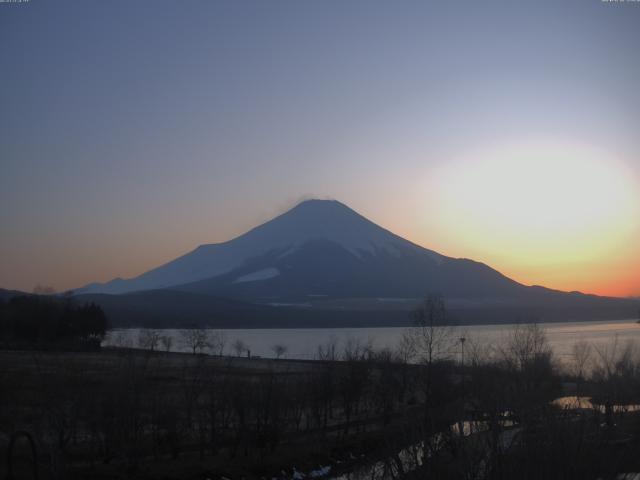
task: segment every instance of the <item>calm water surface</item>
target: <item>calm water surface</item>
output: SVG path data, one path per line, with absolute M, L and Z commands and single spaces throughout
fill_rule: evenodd
M 227 329 L 215 330 L 223 333 L 226 340 L 226 353 L 231 353 L 232 343 L 239 339 L 245 343 L 253 356 L 274 357 L 272 347 L 277 344 L 284 345 L 287 349 L 286 357 L 298 359 L 315 359 L 318 346 L 337 341 L 337 349 L 339 353 L 350 338 L 364 343 L 371 342 L 375 348 L 395 348 L 408 328 L 400 327 L 386 327 L 388 328 L 300 329 Z M 550 344 L 557 356 L 561 359 L 566 358 L 570 355 L 573 344 L 578 341 L 586 341 L 600 347 L 617 342 L 622 345 L 629 341 L 637 341 L 640 345 L 640 325 L 634 320 L 622 321 L 574 322 L 539 324 L 545 331 Z M 454 327 L 452 331 L 452 338 L 464 337 L 478 343 L 488 345 L 498 345 L 508 337 L 515 325 L 506 324 Z M 108 345 L 137 346 L 137 339 L 141 329 L 112 330 L 103 344 Z M 188 347 L 182 343 L 181 329 L 168 329 L 161 331 L 161 335 L 169 335 L 173 337 L 172 351 L 189 351 Z M 452 347 L 451 355 L 458 355 L 459 344 Z

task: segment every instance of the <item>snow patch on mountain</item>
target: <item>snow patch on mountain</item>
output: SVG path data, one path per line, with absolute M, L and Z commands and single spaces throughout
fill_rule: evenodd
M 251 273 L 237 278 L 232 282 L 237 283 L 257 281 L 269 279 L 280 275 L 280 271 L 276 268 L 270 268 L 272 267 L 256 271 Z

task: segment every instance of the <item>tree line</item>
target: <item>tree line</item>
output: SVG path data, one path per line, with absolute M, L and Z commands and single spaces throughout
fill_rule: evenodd
M 73 348 L 98 348 L 107 331 L 108 325 L 107 318 L 101 308 L 93 303 L 78 304 L 70 298 L 50 295 L 24 295 L 14 297 L 5 302 L 0 301 L 0 344 L 7 348 L 49 348 L 55 346 Z

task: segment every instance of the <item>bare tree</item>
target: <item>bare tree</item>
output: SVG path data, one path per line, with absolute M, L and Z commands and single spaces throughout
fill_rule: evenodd
M 409 389 L 411 380 L 410 371 L 410 364 L 415 361 L 416 356 L 415 335 L 411 330 L 406 330 L 403 333 L 394 355 L 399 373 L 399 377 L 398 398 L 401 403 L 405 401 L 405 398 Z
M 359 339 L 354 337 L 349 337 L 345 343 L 342 359 L 344 363 L 339 371 L 338 386 L 338 390 L 341 396 L 343 405 L 343 411 L 345 419 L 345 434 L 348 434 L 353 415 L 357 414 L 366 390 L 369 381 L 370 371 L 370 364 L 369 360 L 372 352 L 371 341 L 364 343 Z
M 414 332 L 410 330 L 406 330 L 402 335 L 399 343 L 396 348 L 396 354 L 399 360 L 403 363 L 409 363 L 415 360 L 416 354 L 416 341 Z
M 275 354 L 277 359 L 279 359 L 286 353 L 288 349 L 286 345 L 280 344 L 276 344 L 271 347 L 271 349 L 274 353 Z
M 163 348 L 164 348 L 166 352 L 170 352 L 173 344 L 173 337 L 169 335 L 164 335 L 160 338 Z
M 363 343 L 360 338 L 350 337 L 346 340 L 342 355 L 342 359 L 345 361 L 352 361 L 363 360 L 371 355 L 373 348 L 373 344 L 371 339 L 368 339 L 366 343 Z
M 453 341 L 453 332 L 447 324 L 447 319 L 445 303 L 443 297 L 437 294 L 428 294 L 419 306 L 413 313 L 415 327 L 412 331 L 414 338 L 414 343 L 419 361 L 423 369 L 420 379 L 423 392 L 424 412 L 421 435 L 423 440 L 422 445 L 423 450 L 428 453 L 436 449 L 433 440 L 436 429 L 436 406 L 438 402 L 439 393 L 446 383 L 446 379 L 436 367 L 435 363 L 444 359 L 450 351 Z
M 480 341 L 477 339 L 467 337 L 465 344 L 466 351 L 465 355 L 466 361 L 468 366 L 478 367 L 494 363 L 496 353 L 496 349 L 489 344 L 485 342 Z
M 232 347 L 234 351 L 238 357 L 242 355 L 247 349 L 247 345 L 240 339 L 236 339 L 233 344 Z
M 146 349 L 151 351 L 155 351 L 159 345 L 161 338 L 160 334 L 157 330 L 145 329 L 139 332 L 138 337 L 138 344 L 140 348 Z
M 604 345 L 595 345 L 594 349 L 596 354 L 592 374 L 594 393 L 592 400 L 604 406 L 607 424 L 612 426 L 614 407 L 638 402 L 640 387 L 640 354 L 637 344 L 631 341 L 620 344 L 617 334 L 614 341 Z
M 453 342 L 452 335 L 453 333 L 451 327 L 447 325 L 447 317 L 445 303 L 443 297 L 437 294 L 429 294 L 420 305 L 413 313 L 416 328 L 413 331 L 414 337 L 413 339 L 415 351 L 422 357 L 421 361 L 427 365 L 432 365 L 434 360 L 444 358 L 449 352 Z
M 116 347 L 123 348 L 133 348 L 133 344 L 132 339 L 127 335 L 127 331 L 115 331 L 109 334 L 108 339 L 108 343 Z
M 188 329 L 182 330 L 181 334 L 183 343 L 185 347 L 190 349 L 194 355 L 198 353 L 202 353 L 204 349 L 209 346 L 209 335 L 207 329 L 197 328 Z
M 537 410 L 552 400 L 557 394 L 560 388 L 552 351 L 543 328 L 536 324 L 517 325 L 511 332 L 508 338 L 500 350 L 498 357 L 501 361 L 502 367 L 510 379 L 511 388 L 508 394 L 511 405 L 509 409 L 519 417 L 521 425 L 531 425 L 537 417 Z
M 504 360 L 517 370 L 522 371 L 536 362 L 544 358 L 550 358 L 552 353 L 550 345 L 548 344 L 545 332 L 538 324 L 528 324 L 526 325 L 517 325 L 511 332 L 505 344 L 501 349 L 501 353 Z
M 212 331 L 210 334 L 209 347 L 211 351 L 214 355 L 221 356 L 224 354 L 224 350 L 226 345 L 227 338 L 225 333 L 221 331 Z
M 572 347 L 572 372 L 576 379 L 576 395 L 579 407 L 580 405 L 582 390 L 582 385 L 589 370 L 589 364 L 591 360 L 592 352 L 592 348 L 591 344 L 582 340 L 575 343 Z

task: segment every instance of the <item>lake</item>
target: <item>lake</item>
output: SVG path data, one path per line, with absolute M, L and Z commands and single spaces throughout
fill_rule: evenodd
M 277 344 L 285 346 L 287 350 L 284 357 L 295 359 L 314 359 L 319 345 L 325 345 L 333 340 L 337 341 L 337 349 L 339 353 L 350 338 L 365 343 L 370 341 L 375 348 L 395 348 L 408 328 L 402 327 L 387 327 L 385 328 L 358 328 L 328 329 L 316 328 L 302 329 L 219 329 L 214 331 L 223 333 L 226 341 L 225 353 L 231 354 L 233 342 L 239 339 L 247 346 L 252 356 L 275 357 L 271 347 Z M 640 345 L 640 325 L 634 320 L 622 321 L 573 322 L 539 324 L 545 331 L 549 342 L 558 358 L 566 361 L 571 354 L 572 347 L 576 341 L 586 341 L 597 347 L 602 347 L 617 340 L 621 346 L 629 341 L 637 341 Z M 506 339 L 516 325 L 510 324 L 453 327 L 451 333 L 453 340 L 464 336 L 467 340 L 486 345 L 498 345 Z M 102 345 L 136 346 L 141 329 L 117 329 L 111 331 Z M 161 335 L 173 336 L 172 351 L 189 351 L 188 346 L 183 344 L 181 330 L 177 329 L 161 330 Z M 451 356 L 459 357 L 460 344 L 456 343 L 450 351 Z

